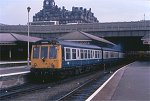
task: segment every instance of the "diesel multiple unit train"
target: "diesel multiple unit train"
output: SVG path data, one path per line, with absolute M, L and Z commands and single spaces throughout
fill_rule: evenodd
M 113 63 L 117 62 L 124 58 L 124 53 L 123 53 L 118 49 L 113 49 L 109 48 L 101 47 L 94 45 L 81 44 L 72 42 L 57 40 L 41 40 L 32 45 L 31 60 L 31 72 L 32 74 L 41 75 L 61 75 L 71 73 L 78 73 L 90 70 L 95 67 L 93 66 L 96 65 Z M 103 67 L 98 67 L 101 68 Z

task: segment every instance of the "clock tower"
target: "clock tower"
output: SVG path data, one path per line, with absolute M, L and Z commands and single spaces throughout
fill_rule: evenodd
M 54 0 L 44 0 L 43 4 L 43 8 L 47 9 L 50 8 L 54 7 L 55 5 L 55 4 Z

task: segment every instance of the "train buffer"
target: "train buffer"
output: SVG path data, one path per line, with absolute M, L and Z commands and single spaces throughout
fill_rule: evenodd
M 101 86 L 85 101 L 123 101 L 132 101 L 130 100 L 139 101 L 150 101 L 150 62 L 148 61 L 137 61 L 125 66 L 117 71 Z

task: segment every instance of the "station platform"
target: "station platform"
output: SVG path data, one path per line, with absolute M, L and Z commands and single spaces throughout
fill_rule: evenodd
M 0 61 L 0 77 L 8 76 L 21 74 L 28 73 L 30 71 L 30 67 L 27 67 L 27 61 Z
M 30 72 L 30 68 L 27 68 L 27 66 L 17 66 L 13 67 L 10 67 L 0 68 L 0 77 L 7 76 L 15 75 L 20 74 L 29 73 Z
M 150 61 L 137 61 L 123 67 L 114 73 L 106 82 L 91 95 L 86 101 L 150 101 Z

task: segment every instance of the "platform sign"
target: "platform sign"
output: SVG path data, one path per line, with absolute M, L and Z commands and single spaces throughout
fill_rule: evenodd
M 150 46 L 150 40 L 143 40 L 143 44 L 149 44 Z

